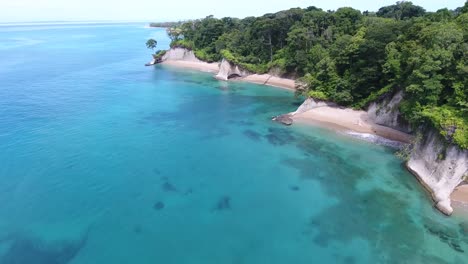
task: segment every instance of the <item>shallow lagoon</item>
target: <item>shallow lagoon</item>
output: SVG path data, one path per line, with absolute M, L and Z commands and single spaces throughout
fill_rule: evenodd
M 269 117 L 296 109 L 299 103 L 289 91 L 245 83 L 227 83 L 214 80 L 210 74 L 159 66 L 152 68 L 143 67 L 149 56 L 143 45 L 148 37 L 158 38 L 161 49 L 169 45 L 163 30 L 145 28 L 140 24 L 112 25 L 63 25 L 0 27 L 0 192 L 0 263 L 354 263 L 465 263 L 468 250 L 468 227 L 461 219 L 444 217 L 433 209 L 426 195 L 415 179 L 403 168 L 390 149 L 343 136 L 326 129 L 302 126 L 285 127 L 271 122 Z

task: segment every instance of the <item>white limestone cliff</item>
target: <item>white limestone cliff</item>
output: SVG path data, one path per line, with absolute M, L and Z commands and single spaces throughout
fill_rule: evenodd
M 223 59 L 220 65 L 220 69 L 218 73 L 215 77 L 220 80 L 227 80 L 233 77 L 245 77 L 252 74 L 248 71 L 243 69 L 237 65 L 234 64 L 230 62 L 225 59 Z
M 392 96 L 378 102 L 373 102 L 369 105 L 368 110 L 368 114 L 370 119 L 377 124 L 382 125 L 396 129 L 406 133 L 411 133 L 412 130 L 409 124 L 401 117 L 399 109 L 399 105 L 403 98 L 403 92 L 401 91 Z
M 168 50 L 164 56 L 162 57 L 162 61 L 178 61 L 176 60 L 184 61 L 199 62 L 203 62 L 197 58 L 192 50 L 190 50 L 183 48 L 173 48 L 169 50 Z
M 450 215 L 453 211 L 451 204 L 450 195 L 468 174 L 468 150 L 462 150 L 457 146 L 449 143 L 434 129 L 419 130 L 422 135 L 415 143 L 411 151 L 409 160 L 406 165 L 409 171 L 416 176 L 423 185 L 431 194 L 437 208 L 446 215 Z M 412 130 L 408 123 L 401 116 L 399 109 L 399 105 L 403 98 L 403 92 L 398 92 L 394 96 L 386 98 L 380 101 L 371 103 L 368 109 L 368 113 L 371 120 L 378 124 L 390 127 L 405 132 L 411 132 Z
M 450 196 L 454 190 L 463 180 L 468 174 L 468 150 L 462 150 L 457 146 L 449 144 L 441 137 L 437 131 L 433 130 L 425 134 L 421 140 L 415 144 L 408 162 L 407 167 L 420 181 L 428 190 L 431 194 L 437 208 L 446 215 L 450 215 L 453 211 L 451 204 Z

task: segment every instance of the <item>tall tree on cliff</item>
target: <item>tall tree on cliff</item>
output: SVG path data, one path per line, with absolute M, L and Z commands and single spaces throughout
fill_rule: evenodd
M 157 41 L 153 39 L 149 39 L 148 41 L 147 39 L 146 46 L 147 48 L 153 50 L 154 52 L 154 50 L 157 46 Z

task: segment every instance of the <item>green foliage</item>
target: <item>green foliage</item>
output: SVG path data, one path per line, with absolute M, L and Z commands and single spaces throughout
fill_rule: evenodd
M 171 42 L 170 47 L 173 48 L 185 48 L 189 50 L 193 50 L 194 49 L 194 45 L 192 41 L 187 40 L 183 39 L 182 39 L 175 41 Z
M 248 71 L 255 73 L 261 74 L 266 73 L 268 69 L 266 64 L 256 64 L 246 63 L 241 61 L 228 50 L 222 50 L 220 51 L 222 58 L 223 58 L 230 62 L 235 64 Z
M 296 8 L 258 17 L 248 17 L 243 19 L 227 18 L 218 19 L 210 16 L 203 19 L 185 22 L 172 27 L 167 31 L 172 40 L 171 47 L 182 47 L 194 50 L 196 56 L 205 61 L 218 61 L 224 58 L 251 72 L 264 73 L 273 68 L 287 75 L 300 77 L 296 94 L 332 101 L 345 106 L 364 108 L 372 101 L 378 100 L 387 94 L 403 91 L 404 97 L 399 109 L 404 118 L 416 127 L 422 124 L 429 124 L 440 131 L 445 139 L 467 149 L 468 82 L 468 3 L 455 10 L 442 9 L 435 12 L 427 12 L 422 8 L 405 0 L 392 5 L 383 7 L 376 13 L 362 12 L 351 8 L 341 8 L 335 11 L 326 11 L 313 7 L 305 9 Z
M 148 39 L 146 43 L 146 47 L 149 49 L 150 49 L 154 50 L 157 46 L 157 41 L 153 39 Z
M 376 101 L 382 97 L 392 92 L 393 88 L 393 85 L 388 85 L 383 88 L 375 92 L 373 92 L 366 98 L 360 101 L 356 104 L 353 106 L 356 108 L 361 109 L 365 107 L 371 103 L 372 102 Z
M 427 107 L 422 110 L 422 115 L 426 118 L 431 122 L 433 126 L 439 130 L 441 135 L 445 137 L 448 142 L 457 144 L 464 149 L 468 149 L 468 116 L 467 112 L 464 112 L 451 107 L 444 106 L 442 107 Z
M 199 50 L 195 50 L 194 52 L 196 57 L 201 60 L 204 61 L 208 62 L 212 62 L 220 60 L 220 55 L 215 53 L 214 54 L 209 52 L 207 49 L 203 49 Z
M 308 96 L 319 100 L 328 101 L 329 99 L 328 97 L 324 92 L 320 91 L 309 91 L 308 94 Z
M 165 55 L 167 51 L 165 50 L 161 50 L 157 51 L 154 55 L 153 53 L 153 57 L 156 61 L 160 61 L 164 55 Z
M 151 27 L 155 27 L 168 28 L 175 27 L 183 23 L 181 22 L 153 22 L 148 25 Z
M 389 18 L 393 18 L 397 20 L 408 19 L 414 17 L 422 16 L 426 13 L 423 7 L 413 5 L 412 2 L 408 1 L 400 1 L 393 5 L 392 5 L 380 8 L 378 12 L 377 11 L 377 16 L 379 16 Z

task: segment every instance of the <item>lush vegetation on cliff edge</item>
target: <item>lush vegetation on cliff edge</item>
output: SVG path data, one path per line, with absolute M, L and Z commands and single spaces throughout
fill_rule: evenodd
M 336 102 L 342 105 L 358 108 L 365 108 L 369 102 L 403 89 L 405 95 L 400 111 L 413 126 L 430 125 L 438 129 L 448 141 L 458 144 L 461 148 L 468 149 L 468 1 L 464 6 L 454 10 L 441 9 L 436 12 L 428 12 L 410 2 L 398 2 L 394 5 L 383 7 L 376 13 L 359 11 L 351 8 L 341 8 L 335 11 L 326 11 L 313 7 L 304 9 L 296 8 L 258 17 L 248 17 L 244 19 L 228 18 L 218 19 L 210 16 L 200 20 L 189 21 L 168 30 L 173 46 L 192 48 L 199 58 L 206 61 L 218 61 L 224 57 L 254 72 L 264 73 L 272 68 L 279 69 L 286 75 L 298 77 L 305 85 L 298 87 L 298 93 Z

